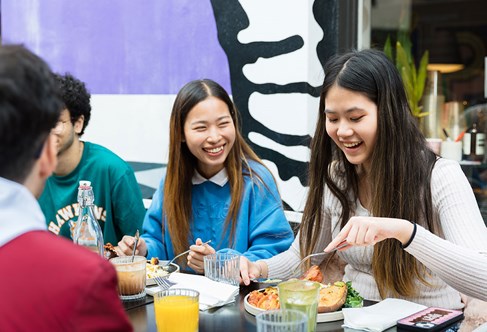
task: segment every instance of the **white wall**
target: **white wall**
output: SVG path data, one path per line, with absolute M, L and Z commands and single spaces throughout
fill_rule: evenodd
M 92 117 L 84 135 L 82 139 L 103 145 L 113 151 L 126 161 L 132 161 L 162 163 L 167 163 L 169 139 L 169 119 L 175 95 L 92 95 Z

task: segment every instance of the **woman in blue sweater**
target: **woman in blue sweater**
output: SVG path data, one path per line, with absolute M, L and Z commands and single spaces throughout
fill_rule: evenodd
M 239 131 L 238 113 L 227 92 L 216 82 L 207 79 L 190 82 L 181 89 L 175 100 L 170 121 L 170 143 L 167 169 L 144 220 L 142 237 L 136 247 L 139 255 L 169 259 L 186 250 L 192 249 L 183 265 L 199 273 L 204 272 L 203 257 L 216 251 L 238 253 L 252 261 L 271 257 L 289 248 L 293 240 L 293 233 L 285 217 L 276 183 L 271 173 L 244 140 Z M 119 243 L 119 248 L 126 254 L 132 254 L 134 237 L 126 236 Z M 202 244 L 211 239 L 211 244 Z

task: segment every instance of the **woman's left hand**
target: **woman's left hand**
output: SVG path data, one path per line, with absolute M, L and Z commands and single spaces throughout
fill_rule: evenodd
M 349 245 L 344 250 L 348 249 L 351 246 L 367 246 L 374 245 L 379 242 L 389 238 L 394 238 L 398 240 L 404 245 L 408 242 L 412 235 L 414 227 L 412 223 L 403 219 L 353 216 L 335 238 L 324 250 L 325 252 L 329 252 L 339 245 L 341 242 L 346 241 Z
M 187 257 L 188 262 L 188 266 L 192 268 L 196 272 L 200 274 L 204 274 L 204 256 L 215 253 L 215 249 L 208 244 L 203 244 L 203 241 L 199 238 L 195 241 L 195 245 L 190 245 L 190 251 Z

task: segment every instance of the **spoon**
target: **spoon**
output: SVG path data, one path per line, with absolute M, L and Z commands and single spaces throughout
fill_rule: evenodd
M 192 250 L 190 249 L 188 250 L 183 252 L 177 255 L 167 263 L 163 266 L 163 269 L 170 265 L 172 263 L 179 257 L 188 253 Z M 209 241 L 207 241 L 201 244 L 202 245 L 204 245 L 212 242 L 211 241 L 210 239 Z
M 133 249 L 132 258 L 131 260 L 133 263 L 134 259 L 136 250 L 138 241 L 139 239 L 139 230 L 137 229 L 135 236 L 134 248 Z

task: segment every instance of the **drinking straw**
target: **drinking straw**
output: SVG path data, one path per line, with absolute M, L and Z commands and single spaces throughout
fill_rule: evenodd
M 457 142 L 459 142 L 463 137 L 466 131 L 467 130 L 465 130 L 461 132 L 454 141 Z
M 442 128 L 442 130 L 447 140 L 451 140 L 449 135 L 445 128 Z

